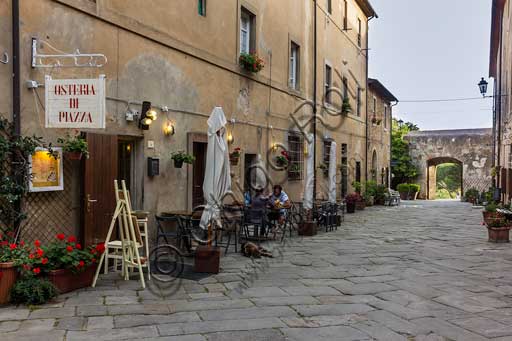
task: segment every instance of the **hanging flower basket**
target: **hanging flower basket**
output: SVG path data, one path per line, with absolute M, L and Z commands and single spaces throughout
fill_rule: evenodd
M 83 153 L 81 152 L 65 152 L 65 157 L 69 160 L 78 161 L 82 159 L 83 155 Z
M 188 154 L 183 151 L 178 151 L 176 152 L 171 153 L 171 159 L 173 160 L 175 169 L 176 168 L 182 168 L 183 164 L 184 163 L 191 164 L 195 161 L 195 157 L 192 155 Z
M 289 163 L 289 156 L 287 152 L 283 150 L 281 153 L 281 155 L 276 156 L 275 159 L 276 165 L 281 168 L 283 170 L 287 168 Z
M 232 166 L 236 166 L 239 164 L 239 160 L 241 155 L 241 149 L 242 148 L 238 147 L 234 149 L 232 153 L 229 154 L 229 157 L 230 163 Z
M 263 60 L 253 53 L 242 53 L 239 58 L 239 63 L 242 68 L 248 71 L 253 73 L 257 73 L 263 69 L 264 65 L 264 64 Z

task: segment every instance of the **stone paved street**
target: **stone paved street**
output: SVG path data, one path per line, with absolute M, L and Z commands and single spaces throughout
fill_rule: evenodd
M 0 309 L 0 339 L 5 340 L 75 340 L 156 339 L 193 341 L 198 340 L 387 340 L 512 340 L 512 246 L 491 244 L 486 241 L 486 231 L 481 225 L 481 212 L 459 202 L 425 202 L 419 201 L 392 208 L 376 207 L 347 217 L 346 221 L 336 232 L 320 234 L 312 238 L 298 239 L 274 252 L 276 258 L 267 262 L 261 260 L 257 270 L 250 268 L 250 260 L 231 253 L 222 259 L 222 273 L 199 282 L 183 281 L 158 290 L 153 283 L 150 290 L 139 291 L 137 281 L 123 282 L 111 276 L 101 279 L 98 287 L 62 296 L 54 303 L 33 309 L 8 307 Z

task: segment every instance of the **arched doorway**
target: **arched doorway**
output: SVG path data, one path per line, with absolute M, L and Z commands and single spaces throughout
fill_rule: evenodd
M 371 178 L 373 181 L 377 181 L 377 161 L 377 154 L 376 150 L 373 150 L 371 168 Z
M 463 193 L 463 164 L 461 161 L 451 157 L 437 157 L 439 158 L 434 158 L 427 161 L 427 199 L 431 200 L 440 199 L 456 199 L 461 197 Z

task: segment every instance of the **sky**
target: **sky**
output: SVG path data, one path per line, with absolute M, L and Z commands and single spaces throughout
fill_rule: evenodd
M 467 101 L 424 103 L 408 103 L 404 101 L 440 99 L 472 98 L 481 96 L 477 84 L 483 76 L 490 83 L 487 95 L 492 94 L 492 80 L 488 80 L 490 37 L 491 9 L 491 0 L 370 0 L 379 17 L 370 21 L 369 42 L 370 53 L 369 66 L 369 77 L 378 79 L 402 102 L 393 108 L 393 116 L 416 124 L 423 130 L 481 128 L 492 126 L 492 99 L 482 99 Z

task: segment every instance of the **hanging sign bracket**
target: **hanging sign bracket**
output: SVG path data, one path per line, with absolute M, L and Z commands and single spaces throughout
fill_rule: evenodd
M 55 48 L 45 41 L 36 38 L 32 38 L 32 55 L 31 66 L 34 68 L 48 68 L 71 67 L 81 68 L 82 67 L 88 67 L 99 68 L 104 66 L 107 62 L 107 57 L 103 54 L 83 54 L 77 49 L 73 54 L 66 53 Z M 39 41 L 51 49 L 57 52 L 57 54 L 40 54 L 37 49 Z

